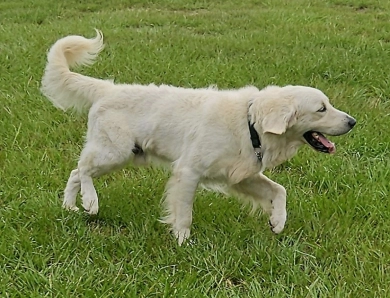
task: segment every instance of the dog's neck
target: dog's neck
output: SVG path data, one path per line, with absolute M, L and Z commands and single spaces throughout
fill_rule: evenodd
M 250 133 L 250 137 L 253 149 L 258 161 L 261 165 L 262 170 L 274 167 L 286 161 L 295 155 L 298 150 L 303 144 L 301 141 L 296 141 L 292 140 L 287 136 L 285 135 L 281 137 L 277 135 L 269 134 L 270 133 L 265 134 L 260 130 L 256 130 L 254 118 L 251 114 L 248 108 L 248 128 Z M 253 102 L 250 102 L 249 107 L 250 108 Z M 282 151 L 281 148 L 285 148 Z
M 292 139 L 285 135 L 281 136 L 267 133 L 267 134 L 262 135 L 263 146 L 263 164 L 264 168 L 271 168 L 276 166 L 288 160 L 293 157 L 304 143 L 301 141 Z

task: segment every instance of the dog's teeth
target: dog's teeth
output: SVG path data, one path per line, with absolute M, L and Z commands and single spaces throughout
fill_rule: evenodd
M 312 135 L 317 141 L 319 138 L 318 134 L 314 132 Z

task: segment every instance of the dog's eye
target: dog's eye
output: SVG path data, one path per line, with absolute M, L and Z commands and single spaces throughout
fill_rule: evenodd
M 318 112 L 325 112 L 326 111 L 326 107 L 324 106 L 317 111 Z

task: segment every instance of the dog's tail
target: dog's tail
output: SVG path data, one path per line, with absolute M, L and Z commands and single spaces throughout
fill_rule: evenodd
M 42 80 L 41 91 L 55 106 L 64 110 L 71 108 L 79 111 L 90 108 L 92 104 L 108 93 L 115 86 L 113 82 L 93 78 L 76 73 L 70 71 L 69 67 L 80 65 L 88 65 L 92 64 L 97 55 L 103 48 L 103 36 L 101 32 L 96 30 L 97 34 L 95 38 L 89 39 L 79 36 L 68 36 L 59 40 L 53 45 L 48 54 L 48 60 Z

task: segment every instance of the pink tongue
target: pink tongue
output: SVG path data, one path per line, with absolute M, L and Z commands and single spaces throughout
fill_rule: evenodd
M 322 135 L 318 134 L 319 140 L 324 146 L 328 148 L 330 154 L 331 153 L 335 153 L 336 151 L 336 149 L 334 143 L 331 142 Z

